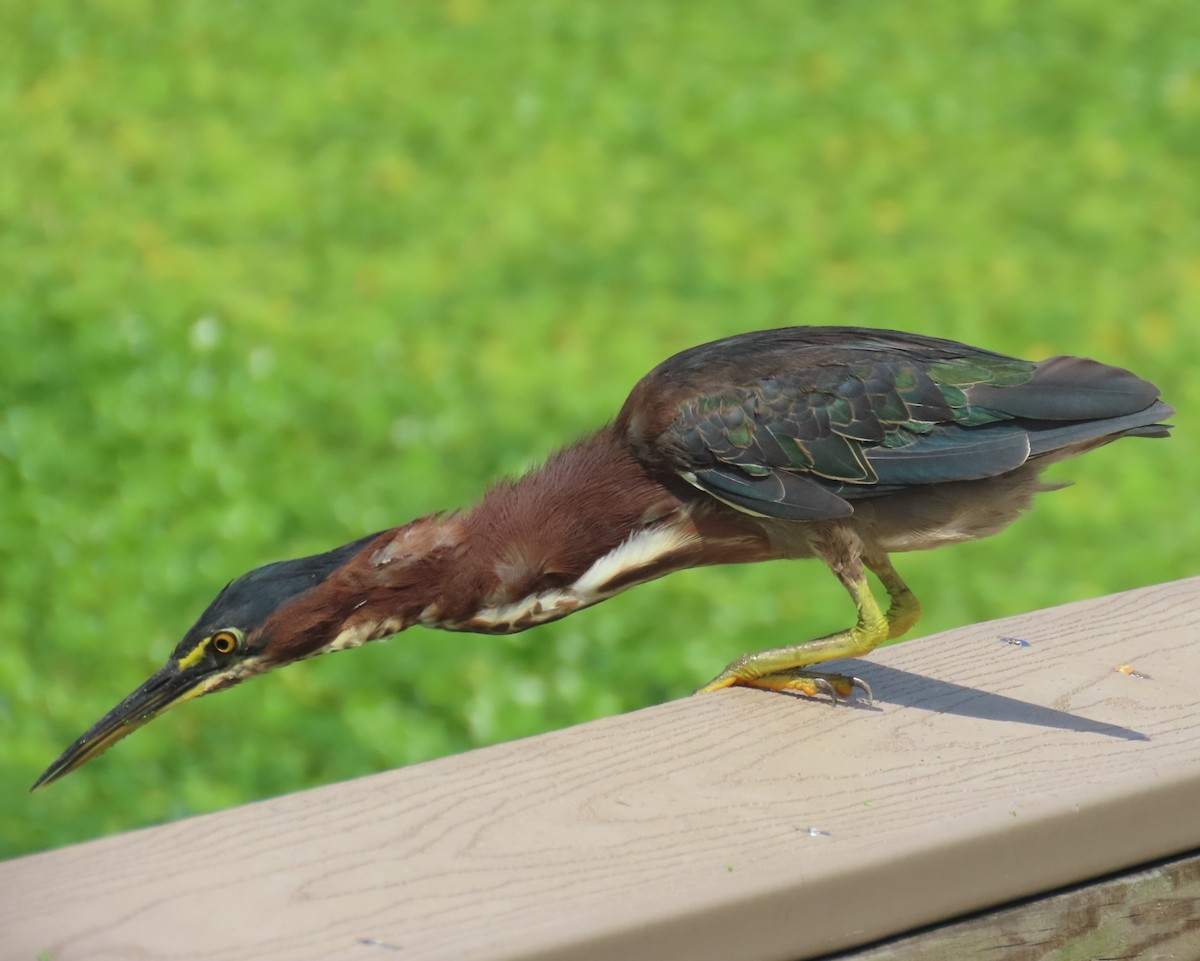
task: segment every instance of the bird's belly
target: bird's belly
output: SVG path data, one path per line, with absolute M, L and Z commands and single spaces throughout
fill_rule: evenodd
M 917 487 L 876 499 L 856 501 L 852 523 L 863 541 L 887 552 L 923 550 L 987 537 L 1000 532 L 1019 517 L 1030 504 L 1035 493 L 1054 488 L 1038 481 L 1040 465 L 1030 464 L 1019 470 L 993 478 Z

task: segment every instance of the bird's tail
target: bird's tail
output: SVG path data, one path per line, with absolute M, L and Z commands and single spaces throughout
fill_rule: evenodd
M 1030 446 L 1030 457 L 1040 457 L 1059 451 L 1068 457 L 1123 437 L 1168 437 L 1172 425 L 1162 422 L 1176 413 L 1171 406 L 1161 401 L 1156 401 L 1144 410 L 1123 415 L 1079 422 L 1043 421 L 1024 421 L 1021 425 L 1028 434 Z

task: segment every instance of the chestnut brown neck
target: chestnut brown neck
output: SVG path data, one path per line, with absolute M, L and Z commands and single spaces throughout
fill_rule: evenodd
M 303 656 L 356 646 L 418 624 L 443 629 L 495 633 L 515 632 L 568 614 L 643 581 L 698 564 L 765 559 L 767 548 L 761 533 L 738 518 L 721 521 L 718 515 L 735 514 L 714 503 L 697 512 L 686 506 L 687 484 L 670 475 L 653 476 L 633 457 L 617 430 L 611 426 L 552 456 L 544 466 L 520 478 L 494 485 L 471 511 L 422 518 L 378 535 L 325 581 L 295 601 L 297 607 L 280 619 L 292 630 L 274 644 Z

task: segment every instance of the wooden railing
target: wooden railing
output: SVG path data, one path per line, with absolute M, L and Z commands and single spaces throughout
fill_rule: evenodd
M 0 864 L 0 957 L 16 959 L 413 959 L 802 959 L 841 951 L 869 959 L 1054 958 L 1054 947 L 1095 945 L 1084 957 L 1129 956 L 1140 939 L 1178 957 L 1200 957 L 1200 871 L 1191 853 L 1200 848 L 1200 577 L 947 632 L 886 649 L 852 667 L 875 688 L 874 705 L 837 705 L 740 689 L 688 699 L 488 749 Z

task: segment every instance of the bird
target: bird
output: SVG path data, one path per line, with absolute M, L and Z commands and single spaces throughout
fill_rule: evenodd
M 835 699 L 873 695 L 861 678 L 811 669 L 830 660 L 861 657 L 912 628 L 922 611 L 919 603 L 889 557 L 995 535 L 1019 517 L 1037 493 L 1063 486 L 1039 479 L 1045 467 L 1124 437 L 1167 437 L 1173 412 L 1155 385 L 1122 368 L 1073 355 L 1032 362 L 939 338 L 885 329 L 809 326 L 741 333 L 684 350 L 659 364 L 637 383 L 614 419 L 519 478 L 498 481 L 470 509 L 432 514 L 315 555 L 267 564 L 236 578 L 217 594 L 158 670 L 63 752 L 36 781 L 33 791 L 68 774 L 171 707 L 301 659 L 359 646 L 415 627 L 504 635 L 554 621 L 669 573 L 701 566 L 815 558 L 827 566 L 855 603 L 855 623 L 830 635 L 740 656 L 695 693 L 738 686 Z M 886 608 L 878 603 L 866 576 L 871 572 L 887 594 Z

